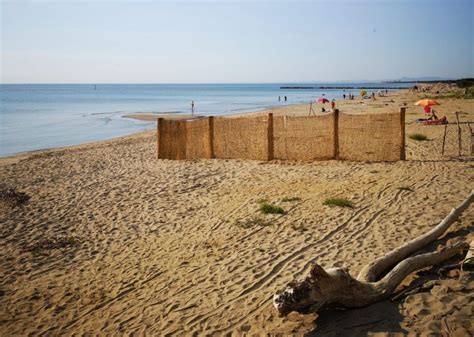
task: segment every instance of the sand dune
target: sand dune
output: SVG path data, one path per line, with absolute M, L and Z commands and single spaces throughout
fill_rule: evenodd
M 456 127 L 450 124 L 446 154 L 442 157 L 440 150 L 444 126 L 419 126 L 413 120 L 421 116 L 420 109 L 411 105 L 421 94 L 404 93 L 375 101 L 337 102 L 340 110 L 355 112 L 393 111 L 407 102 L 407 133 L 424 132 L 431 141 L 419 142 L 407 139 L 407 161 L 392 163 L 366 163 L 327 161 L 306 163 L 229 160 L 156 161 L 156 139 L 153 131 L 109 141 L 0 159 L 0 181 L 32 196 L 28 204 L 21 208 L 1 207 L 0 235 L 2 249 L 0 285 L 2 304 L 0 311 L 0 335 L 136 334 L 140 335 L 273 334 L 348 335 L 395 335 L 409 332 L 426 336 L 430 333 L 462 336 L 474 333 L 472 319 L 474 281 L 459 281 L 454 276 L 425 292 L 411 295 L 397 302 L 386 301 L 367 308 L 321 316 L 291 314 L 285 318 L 278 317 L 271 304 L 271 295 L 295 276 L 302 276 L 315 261 L 325 266 L 346 266 L 355 274 L 367 262 L 429 229 L 438 222 L 474 188 L 472 157 L 457 158 Z M 443 100 L 437 111 L 453 122 L 453 111 L 463 111 L 462 122 L 474 120 L 473 103 L 468 100 Z M 446 239 L 456 234 L 471 240 L 474 210 L 471 206 L 451 230 Z M 287 212 L 283 215 L 262 215 L 258 209 L 261 198 L 277 204 Z M 347 197 L 356 207 L 344 209 L 323 206 L 327 197 Z M 307 114 L 308 105 L 271 110 L 276 114 Z M 412 276 L 404 284 L 437 277 L 434 268 Z M 464 156 L 468 154 L 467 125 L 462 123 Z M 254 218 L 265 220 L 259 224 L 248 224 Z

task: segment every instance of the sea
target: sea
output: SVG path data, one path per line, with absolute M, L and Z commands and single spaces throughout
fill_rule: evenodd
M 308 103 L 323 96 L 329 99 L 340 99 L 344 93 L 358 94 L 359 90 L 340 89 L 340 87 L 352 87 L 367 86 L 392 90 L 411 85 L 402 83 L 344 83 L 276 83 L 254 84 L 0 84 L 0 156 L 6 156 L 28 151 L 61 147 L 109 139 L 155 128 L 157 122 L 141 121 L 122 117 L 127 114 L 144 113 L 169 114 L 191 114 L 191 101 L 195 102 L 195 116 L 216 116 L 258 111 L 268 108 L 293 104 Z M 281 89 L 281 87 L 314 87 L 311 89 Z M 321 90 L 317 87 L 328 87 Z

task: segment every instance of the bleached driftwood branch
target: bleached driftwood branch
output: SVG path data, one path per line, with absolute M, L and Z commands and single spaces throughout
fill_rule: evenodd
M 349 308 L 360 307 L 382 300 L 390 296 L 407 275 L 417 270 L 440 263 L 463 251 L 468 247 L 467 243 L 459 242 L 443 247 L 434 252 L 408 257 L 409 255 L 440 237 L 474 200 L 474 194 L 471 190 L 470 195 L 457 207 L 452 210 L 437 226 L 427 233 L 397 248 L 380 258 L 373 261 L 363 268 L 357 278 L 353 278 L 345 268 L 333 268 L 325 270 L 317 264 L 313 265 L 309 275 L 301 282 L 293 281 L 282 291 L 274 295 L 273 304 L 282 316 L 292 311 L 302 312 L 309 310 L 316 312 L 323 308 L 332 306 Z

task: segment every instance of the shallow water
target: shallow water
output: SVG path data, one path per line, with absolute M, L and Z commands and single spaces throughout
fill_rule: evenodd
M 408 84 L 366 83 L 313 83 L 307 84 L 289 83 L 277 83 L 273 84 L 97 84 L 0 84 L 0 156 L 27 151 L 58 147 L 108 139 L 154 128 L 155 123 L 122 118 L 124 114 L 139 113 L 191 113 L 191 101 L 195 100 L 195 114 L 200 115 L 222 115 L 262 109 L 274 106 L 309 102 L 318 98 L 323 94 L 329 99 L 342 97 L 343 90 L 332 89 L 318 90 L 281 90 L 280 86 L 349 86 L 364 85 L 390 87 L 408 86 Z M 284 95 L 288 96 L 288 102 L 283 102 Z M 277 101 L 279 96 L 283 97 L 281 101 Z M 360 90 L 353 90 L 355 95 Z

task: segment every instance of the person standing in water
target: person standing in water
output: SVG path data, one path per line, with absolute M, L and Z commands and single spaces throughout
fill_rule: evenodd
M 278 101 L 281 101 L 281 96 L 278 96 Z
M 191 103 L 192 114 L 194 114 L 194 110 L 195 104 L 193 99 Z
M 287 99 L 287 96 L 284 96 L 284 100 L 286 103 Z

